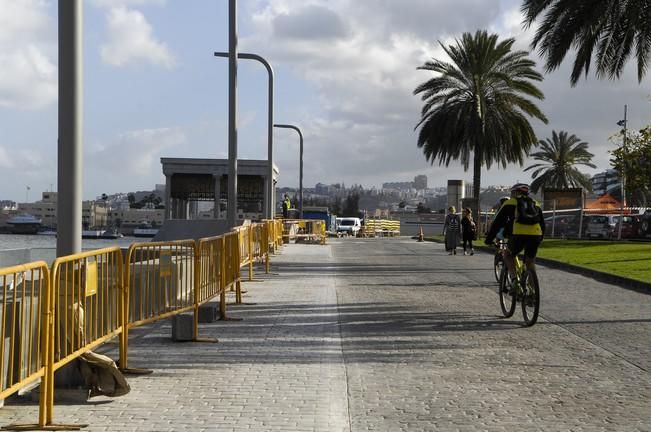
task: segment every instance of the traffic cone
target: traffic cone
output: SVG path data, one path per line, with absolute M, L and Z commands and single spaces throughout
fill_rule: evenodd
M 422 226 L 419 226 L 419 229 L 418 242 L 423 242 L 424 240 L 424 235 L 423 231 Z

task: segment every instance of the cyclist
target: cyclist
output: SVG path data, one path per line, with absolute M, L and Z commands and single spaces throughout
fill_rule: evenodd
M 522 183 L 517 183 L 511 189 L 511 198 L 505 201 L 496 215 L 485 240 L 485 244 L 491 245 L 500 229 L 504 228 L 506 233 L 512 234 L 508 240 L 508 245 L 504 252 L 504 260 L 510 275 L 515 281 L 515 267 L 513 257 L 524 251 L 525 259 L 525 265 L 530 269 L 535 270 L 535 258 L 540 244 L 544 236 L 545 226 L 542 210 L 539 204 L 529 196 L 529 185 Z

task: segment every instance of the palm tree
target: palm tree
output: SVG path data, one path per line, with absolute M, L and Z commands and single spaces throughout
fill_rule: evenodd
M 596 77 L 619 78 L 626 62 L 632 54 L 637 58 L 637 73 L 639 82 L 645 75 L 651 53 L 651 5 L 648 0 L 524 0 L 522 8 L 526 26 L 531 26 L 539 16 L 544 15 L 533 40 L 532 47 L 538 49 L 540 54 L 546 58 L 546 68 L 548 72 L 558 68 L 570 50 L 577 52 L 571 76 L 571 84 L 575 85 L 583 72 L 587 77 L 592 60 L 593 52 L 596 51 Z
M 542 81 L 542 75 L 535 70 L 535 62 L 529 59 L 527 51 L 512 51 L 513 38 L 498 42 L 498 35 L 490 35 L 485 31 L 477 31 L 474 36 L 467 32 L 453 45 L 447 47 L 438 42 L 453 62 L 448 63 L 435 59 L 418 68 L 436 73 L 436 75 L 416 88 L 413 94 L 422 94 L 421 98 L 425 103 L 422 109 L 421 119 L 416 128 L 421 127 L 417 144 L 423 151 L 427 160 L 433 164 L 436 160 L 447 167 L 452 160 L 460 160 L 466 171 L 473 155 L 473 196 L 479 198 L 482 166 L 489 168 L 494 162 L 505 167 L 508 162 L 518 162 L 522 165 L 524 157 L 536 142 L 535 134 L 527 118 L 531 116 L 547 123 L 546 117 L 527 96 L 542 100 L 545 96 L 531 81 Z M 474 212 L 479 215 L 479 200 L 475 200 Z
M 574 166 L 583 165 L 593 168 L 597 167 L 591 161 L 593 154 L 587 151 L 588 143 L 582 142 L 579 138 L 564 131 L 557 133 L 553 130 L 551 139 L 539 140 L 541 150 L 529 155 L 540 162 L 527 167 L 524 171 L 533 170 L 531 189 L 535 194 L 542 188 L 548 188 L 565 189 L 575 187 L 582 187 L 591 191 L 591 183 L 589 178 Z

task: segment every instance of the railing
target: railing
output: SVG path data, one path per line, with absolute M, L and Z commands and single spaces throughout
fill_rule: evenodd
M 362 236 L 367 237 L 390 236 L 400 236 L 400 221 L 398 220 L 365 219 L 364 223 L 364 227 L 362 229 Z
M 285 219 L 283 222 L 283 241 L 288 242 L 292 241 L 312 243 L 325 244 L 327 236 L 326 234 L 325 221 L 321 220 L 303 219 Z
M 42 261 L 0 269 L 0 291 L 1 295 L 0 328 L 2 344 L 0 348 L 0 399 L 6 398 L 42 378 L 40 397 L 39 424 L 26 427 L 52 428 L 58 426 L 52 424 L 54 401 L 54 372 L 112 338 L 119 338 L 120 367 L 127 371 L 129 332 L 132 328 L 190 311 L 194 312 L 193 340 L 198 341 L 198 311 L 200 306 L 219 295 L 220 301 L 220 316 L 225 319 L 227 290 L 235 291 L 236 303 L 242 303 L 240 270 L 242 266 L 249 266 L 251 279 L 254 261 L 265 262 L 268 273 L 270 249 L 279 247 L 282 241 L 282 221 L 267 221 L 238 228 L 221 236 L 192 240 L 131 244 L 125 260 L 118 247 L 85 252 L 56 259 L 50 268 Z M 25 424 L 15 427 L 25 429 Z
M 53 318 L 52 320 L 51 299 L 49 285 L 49 270 L 45 262 L 39 261 L 31 263 L 0 269 L 0 288 L 2 295 L 0 315 L 1 332 L 0 359 L 0 399 L 5 399 L 28 385 L 45 376 L 45 367 L 49 350 L 48 345 L 51 341 Z M 45 425 L 47 412 L 46 398 L 41 398 L 39 425 Z
M 46 371 L 41 398 L 45 397 L 45 424 L 52 424 L 54 400 L 54 375 L 55 371 L 124 331 L 123 320 L 124 309 L 123 298 L 124 285 L 123 274 L 123 257 L 119 248 L 114 247 L 57 258 L 53 263 L 50 280 L 51 294 L 47 302 L 50 309 L 48 315 L 54 318 L 49 326 L 51 340 L 47 342 L 48 351 L 45 367 Z

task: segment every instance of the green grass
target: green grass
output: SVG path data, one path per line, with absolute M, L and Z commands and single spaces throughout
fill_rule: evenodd
M 651 243 L 567 240 L 550 240 L 544 240 L 539 250 L 538 256 L 544 258 L 620 276 L 651 283 Z
M 633 279 L 651 284 L 651 243 L 577 240 L 565 240 L 545 239 L 538 252 L 539 257 L 557 261 L 606 273 Z M 427 236 L 425 240 L 444 242 L 444 235 Z M 483 247 L 483 238 L 475 243 Z

